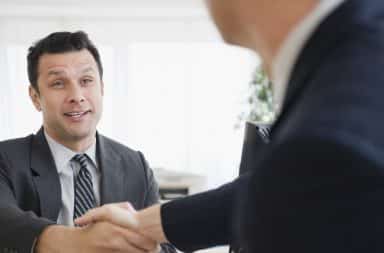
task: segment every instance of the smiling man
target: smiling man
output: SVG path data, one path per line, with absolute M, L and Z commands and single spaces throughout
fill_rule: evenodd
M 133 204 L 125 207 L 130 210 L 141 209 L 158 202 L 158 188 L 151 171 L 142 154 L 99 134 L 95 129 L 102 115 L 104 87 L 103 78 L 103 69 L 98 51 L 84 32 L 60 32 L 51 34 L 36 43 L 28 51 L 28 74 L 30 82 L 29 93 L 35 107 L 43 116 L 42 127 L 36 135 L 0 142 L 0 228 L 0 252 L 68 252 L 156 252 L 160 250 L 159 244 L 134 232 L 121 229 L 119 226 L 103 222 L 87 227 L 74 227 L 73 220 L 82 215 L 88 210 L 102 204 L 126 200 Z M 172 246 L 163 244 L 161 249 L 165 252 L 174 252 Z

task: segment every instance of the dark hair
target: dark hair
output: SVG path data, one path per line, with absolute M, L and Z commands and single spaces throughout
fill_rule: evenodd
M 69 32 L 55 32 L 40 40 L 35 43 L 29 48 L 27 58 L 27 64 L 28 76 L 30 83 L 35 89 L 37 92 L 39 91 L 37 82 L 38 76 L 38 68 L 39 60 L 42 55 L 46 53 L 64 53 L 68 52 L 79 51 L 83 49 L 87 49 L 91 53 L 95 60 L 97 64 L 101 80 L 103 75 L 103 70 L 101 61 L 99 53 L 97 49 L 94 45 L 90 40 L 85 32 L 81 31 L 78 31 L 73 33 Z

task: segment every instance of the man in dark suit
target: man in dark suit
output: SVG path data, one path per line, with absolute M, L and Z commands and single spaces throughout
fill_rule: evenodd
M 225 41 L 253 49 L 259 53 L 274 83 L 273 90 L 275 98 L 279 104 L 278 117 L 271 130 L 269 143 L 262 152 L 263 158 L 249 165 L 251 172 L 218 189 L 187 198 L 146 209 L 139 213 L 123 212 L 117 205 L 108 207 L 112 212 L 106 212 L 106 207 L 94 210 L 76 222 L 83 224 L 92 221 L 108 220 L 145 233 L 158 241 L 168 240 L 181 249 L 190 250 L 237 242 L 243 252 L 269 253 L 274 252 L 338 252 L 383 252 L 384 218 L 384 121 L 382 116 L 384 105 L 384 71 L 384 2 L 380 0 L 274 0 L 208 0 L 208 5 Z M 138 219 L 138 225 L 128 221 L 122 222 L 123 213 L 131 219 Z
M 37 110 L 43 113 L 43 127 L 34 135 L 0 142 L 0 252 L 40 253 L 47 252 L 155 252 L 162 250 L 156 242 L 133 232 L 128 232 L 113 224 L 101 223 L 86 227 L 73 227 L 73 219 L 80 216 L 90 208 L 103 204 L 120 201 L 129 201 L 132 205 L 125 208 L 132 210 L 144 208 L 158 202 L 158 188 L 152 173 L 143 155 L 96 132 L 96 127 L 101 115 L 103 94 L 102 65 L 98 51 L 84 32 L 60 32 L 54 33 L 39 41 L 29 49 L 28 60 L 28 73 L 31 85 L 29 90 L 31 98 Z M 163 252 L 175 252 L 171 245 L 162 245 Z M 146 241 L 145 247 L 141 246 L 140 241 Z

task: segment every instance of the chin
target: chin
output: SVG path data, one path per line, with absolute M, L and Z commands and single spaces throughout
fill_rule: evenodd
M 233 46 L 239 46 L 243 47 L 245 46 L 234 37 L 236 36 L 233 36 L 222 34 L 222 38 L 224 41 L 226 43 Z
M 228 44 L 233 45 L 237 45 L 237 44 L 234 39 L 230 36 L 228 36 L 222 35 L 222 38 L 224 41 L 225 42 Z
M 95 130 L 94 132 L 90 130 L 85 130 L 81 131 L 70 131 L 68 134 L 72 139 L 78 141 L 83 140 L 89 138 L 93 136 L 95 136 Z
M 239 36 L 238 32 L 235 32 L 231 29 L 225 29 L 221 28 L 223 29 L 219 29 L 222 38 L 227 44 L 234 45 L 241 45 L 238 38 Z

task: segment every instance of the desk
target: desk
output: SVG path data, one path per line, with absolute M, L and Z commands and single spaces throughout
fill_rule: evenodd
M 176 199 L 182 197 L 200 192 L 204 190 L 205 182 L 205 177 L 197 174 L 180 172 L 162 169 L 158 168 L 153 168 L 154 175 L 159 185 L 159 190 L 161 199 L 165 200 L 169 200 Z

